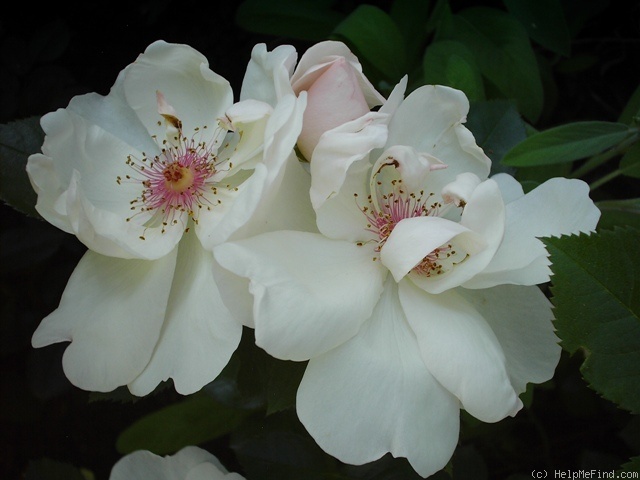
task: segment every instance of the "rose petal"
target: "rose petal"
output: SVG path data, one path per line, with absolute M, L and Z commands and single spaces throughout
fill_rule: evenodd
M 409 218 L 400 221 L 394 228 L 381 249 L 381 261 L 390 270 L 396 281 L 400 280 L 423 260 L 430 252 L 448 242 L 453 238 L 458 235 L 471 233 L 469 229 L 460 224 L 442 218 L 425 216 Z
M 400 301 L 409 323 L 416 336 L 424 362 L 431 373 L 443 386 L 459 399 L 463 407 L 472 415 L 485 422 L 496 422 L 509 415 L 513 416 L 523 406 L 512 386 L 507 370 L 505 355 L 496 336 L 483 316 L 456 291 L 452 290 L 436 295 L 427 294 L 407 279 L 399 284 Z
M 473 173 L 483 180 L 488 177 L 491 161 L 477 145 L 473 136 L 464 125 L 469 108 L 468 100 L 462 91 L 443 86 L 433 86 L 429 85 L 418 88 L 408 95 L 396 111 L 389 125 L 389 135 L 386 146 L 404 145 L 413 147 L 416 151 L 430 155 L 443 161 L 448 166 L 445 170 L 439 171 L 440 175 L 431 178 L 428 186 L 430 192 L 440 192 L 445 185 L 453 181 L 458 174 L 468 172 Z
M 312 154 L 321 136 L 325 132 L 364 115 L 369 112 L 369 107 L 360 88 L 355 70 L 344 58 L 340 58 L 331 64 L 307 91 L 307 106 L 304 113 L 303 129 L 298 139 L 298 147 L 305 158 L 312 159 Z
M 293 90 L 290 84 L 290 77 L 293 72 L 297 58 L 297 53 L 294 47 L 290 45 L 279 45 L 270 52 L 267 51 L 266 44 L 262 43 L 254 46 L 251 53 L 251 57 L 244 76 L 239 100 L 254 99 L 265 102 L 275 107 L 279 99 L 288 94 L 293 94 Z
M 213 131 L 218 118 L 223 117 L 226 110 L 233 102 L 233 92 L 228 81 L 209 69 L 208 61 L 206 57 L 188 45 L 172 44 L 162 41 L 156 41 L 147 47 L 144 53 L 138 56 L 135 62 L 126 67 L 119 76 L 114 89 L 122 91 L 128 103 L 152 134 L 164 139 L 165 127 L 158 124 L 159 117 L 155 91 L 161 92 L 169 104 L 174 108 L 182 122 L 184 131 L 193 132 L 195 128 L 209 127 Z
M 312 184 L 310 194 L 313 206 L 317 211 L 328 200 L 340 192 L 345 181 L 347 172 L 351 165 L 367 156 L 371 150 L 382 147 L 386 141 L 387 131 L 386 123 L 389 119 L 388 115 L 376 112 L 372 112 L 359 118 L 328 131 L 321 137 L 315 149 L 311 164 Z M 353 192 L 346 192 L 347 196 L 352 196 Z
M 70 278 L 57 309 L 43 320 L 33 335 L 32 344 L 36 348 L 63 341 L 71 341 L 63 356 L 63 367 L 66 375 L 73 384 L 85 390 L 106 392 L 129 383 L 145 368 L 151 357 L 163 324 L 176 260 L 175 252 L 156 261 L 124 260 L 107 257 L 88 251 L 83 257 Z
M 112 469 L 109 480 L 205 480 L 220 480 L 224 479 L 235 480 L 244 478 L 236 474 L 227 475 L 227 471 L 215 456 L 203 449 L 193 446 L 186 446 L 172 456 L 161 456 L 142 450 L 126 455 L 117 462 Z M 205 471 L 209 476 L 201 476 Z
M 213 276 L 214 261 L 213 255 L 202 248 L 195 235 L 187 234 L 179 246 L 174 275 L 163 328 L 155 350 L 146 368 L 129 386 L 131 392 L 139 396 L 147 395 L 161 382 L 172 378 L 177 392 L 187 395 L 195 392 L 216 378 L 238 346 L 242 332 L 242 325 L 236 321 L 224 305 Z
M 385 291 L 370 318 L 353 339 L 321 356 L 310 360 L 298 391 L 296 404 L 298 416 L 317 443 L 326 451 L 346 463 L 362 464 L 374 461 L 388 452 L 397 457 L 406 457 L 417 472 L 425 478 L 443 468 L 453 453 L 458 439 L 459 425 L 459 402 L 433 378 L 423 363 L 415 338 L 407 324 L 397 297 L 397 289 L 394 282 L 387 281 Z
M 488 323 L 496 336 L 506 357 L 506 365 L 509 377 L 517 394 L 525 391 L 527 383 L 541 383 L 552 378 L 560 357 L 561 350 L 552 324 L 553 316 L 551 303 L 537 286 L 501 285 L 493 288 L 476 290 L 458 289 L 457 291 Z
M 525 195 L 506 205 L 506 226 L 504 238 L 494 257 L 482 273 L 464 285 L 469 288 L 486 288 L 505 283 L 528 285 L 543 283 L 549 280 L 550 273 L 547 249 L 538 237 L 567 235 L 594 231 L 601 213 L 589 197 L 589 188 L 583 181 L 574 179 L 555 178 L 549 180 Z
M 329 240 L 317 234 L 288 231 L 279 231 L 221 245 L 215 249 L 214 256 L 221 265 L 237 275 L 251 279 L 249 288 L 254 296 L 254 312 L 256 343 L 275 357 L 288 360 L 306 360 L 339 345 L 356 333 L 364 320 L 368 318 L 381 292 L 385 269 L 372 260 L 372 250 L 345 242 Z
M 308 48 L 302 56 L 291 78 L 291 83 L 296 93 L 308 89 L 313 82 L 334 62 L 342 58 L 346 59 L 354 69 L 358 76 L 361 87 L 368 104 L 372 107 L 383 104 L 385 100 L 383 96 L 377 92 L 371 83 L 362 72 L 362 67 L 358 59 L 349 49 L 344 43 L 336 41 L 323 41 L 315 44 Z
M 471 233 L 458 235 L 452 242 L 455 250 L 470 255 L 441 275 L 433 275 L 429 277 L 415 273 L 410 274 L 412 281 L 421 288 L 428 292 L 436 294 L 461 285 L 482 272 L 493 257 L 499 247 L 503 237 L 505 219 L 504 206 L 498 186 L 493 180 L 489 179 L 481 183 L 473 192 L 462 213 L 460 225 L 468 229 Z

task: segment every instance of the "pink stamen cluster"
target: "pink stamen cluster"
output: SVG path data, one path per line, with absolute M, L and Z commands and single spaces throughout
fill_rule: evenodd
M 173 145 L 164 140 L 160 154 L 151 159 L 145 156 L 141 159 L 127 156 L 126 164 L 137 172 L 137 179 L 127 175 L 125 179 L 140 182 L 143 188 L 141 195 L 130 202 L 132 210 L 137 212 L 126 220 L 128 221 L 140 213 L 152 211 L 161 218 L 163 229 L 167 226 L 178 224 L 180 213 L 186 213 L 197 223 L 196 211 L 204 206 L 211 208 L 211 202 L 204 196 L 205 192 L 210 191 L 215 194 L 217 189 L 211 179 L 216 172 L 216 163 L 217 159 L 215 151 L 205 143 L 183 137 L 180 132 Z M 119 176 L 116 180 L 119 184 L 124 180 Z
M 393 189 L 390 193 L 379 195 L 377 205 L 372 201 L 372 196 L 367 197 L 369 206 L 360 207 L 368 221 L 366 230 L 378 236 L 378 243 L 374 252 L 379 253 L 396 225 L 403 219 L 426 216 L 437 216 L 442 205 L 438 202 L 427 204 L 433 193 L 424 198 L 424 191 L 420 191 L 419 195 L 405 192 L 401 185 L 403 180 L 395 180 L 391 182 Z M 420 263 L 412 271 L 427 276 L 442 274 L 444 271 L 440 261 L 455 254 L 451 243 L 437 248 L 424 257 Z M 376 185 L 381 186 L 380 181 Z

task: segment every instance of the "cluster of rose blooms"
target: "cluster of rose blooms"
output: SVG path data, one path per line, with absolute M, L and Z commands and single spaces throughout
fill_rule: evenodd
M 405 458 L 425 478 L 447 465 L 458 441 L 461 408 L 483 422 L 495 422 L 518 413 L 525 385 L 550 380 L 560 356 L 550 303 L 538 285 L 550 280 L 549 258 L 541 237 L 593 231 L 600 216 L 583 181 L 554 178 L 525 194 L 519 182 L 507 174 L 490 175 L 491 162 L 464 124 L 470 105 L 463 92 L 444 86 L 424 85 L 409 94 L 405 77 L 385 99 L 367 79 L 356 56 L 343 43 L 328 41 L 311 46 L 300 58 L 293 46 L 283 45 L 269 51 L 263 43 L 254 47 L 237 102 L 228 80 L 210 70 L 206 57 L 188 46 L 157 41 L 121 72 L 109 93 L 76 96 L 67 107 L 45 115 L 40 122 L 46 134 L 41 153 L 30 156 L 27 170 L 38 197 L 37 210 L 48 222 L 78 238 L 88 248 L 67 284 L 58 308 L 43 320 L 32 337 L 34 347 L 69 341 L 62 360 L 66 376 L 80 389 L 104 392 L 126 385 L 133 394 L 142 397 L 170 378 L 179 394 L 193 394 L 217 377 L 238 345 L 244 328 L 254 329 L 256 344 L 277 359 L 309 362 L 297 392 L 296 411 L 301 422 L 322 449 L 347 464 L 365 464 L 388 453 Z M 111 478 L 217 478 L 227 472 L 209 452 L 190 446 L 173 457 L 161 458 L 142 451 L 123 458 L 114 468 Z

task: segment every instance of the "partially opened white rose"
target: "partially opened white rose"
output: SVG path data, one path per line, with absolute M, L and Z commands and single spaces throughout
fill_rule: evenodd
M 67 107 L 43 116 L 41 123 L 46 135 L 41 154 L 31 155 L 26 169 L 39 199 L 36 208 L 47 221 L 79 238 L 89 249 L 69 280 L 58 309 L 43 320 L 31 339 L 35 347 L 70 341 L 63 358 L 63 368 L 70 381 L 82 389 L 107 392 L 125 384 L 136 395 L 146 395 L 163 381 L 172 378 L 178 393 L 192 394 L 217 376 L 239 343 L 242 327 L 225 305 L 214 274 L 220 269 L 211 254 L 216 245 L 228 239 L 292 224 L 309 216 L 303 209 L 306 177 L 284 183 L 293 188 L 279 188 L 284 178 L 304 173 L 292 151 L 301 128 L 305 96 L 284 95 L 273 105 L 251 99 L 234 104 L 230 83 L 209 69 L 206 57 L 188 46 L 157 41 L 121 72 L 107 97 L 94 94 L 75 97 Z M 297 203 L 296 213 L 285 206 Z
M 363 73 L 360 62 L 344 43 L 336 41 L 324 41 L 311 46 L 302 56 L 296 66 L 297 52 L 289 45 L 280 46 L 268 53 L 265 44 L 259 44 L 254 47 L 243 85 L 241 98 L 247 97 L 260 99 L 269 102 L 269 98 L 278 98 L 285 92 L 294 92 L 297 96 L 306 91 L 307 99 L 303 125 L 297 144 L 299 150 L 306 160 L 311 161 L 316 154 L 316 146 L 322 150 L 323 136 L 338 134 L 343 142 L 348 140 L 345 134 L 359 137 L 359 151 L 362 151 L 362 142 L 370 142 L 372 148 L 383 146 L 386 136 L 386 115 L 370 110 L 385 103 L 385 99 L 375 88 Z M 273 70 L 274 64 L 280 64 L 285 68 Z M 333 131 L 340 126 L 340 131 Z
M 553 330 L 551 304 L 536 284 L 548 281 L 550 272 L 546 249 L 538 237 L 593 231 L 600 213 L 588 196 L 588 185 L 579 180 L 553 179 L 525 195 L 517 181 L 506 175 L 488 178 L 491 163 L 464 125 L 470 104 L 462 92 L 442 86 L 423 86 L 401 101 L 391 98 L 384 106 L 391 117 L 386 145 L 362 157 L 344 155 L 346 166 L 337 161 L 322 163 L 312 174 L 314 204 L 320 233 L 280 231 L 221 245 L 214 254 L 223 267 L 248 280 L 253 297 L 256 343 L 277 358 L 309 362 L 297 394 L 297 414 L 311 435 L 325 451 L 347 463 L 365 464 L 389 453 L 407 458 L 415 470 L 425 478 L 446 466 L 458 442 L 460 408 L 486 423 L 514 415 L 523 407 L 519 397 L 529 383 L 541 383 L 552 377 L 561 352 Z
M 207 451 L 195 446 L 189 446 L 183 448 L 174 455 L 161 457 L 148 451 L 140 450 L 127 455 L 119 460 L 112 469 L 109 480 L 244 480 L 244 477 L 236 473 L 229 473 L 216 457 Z

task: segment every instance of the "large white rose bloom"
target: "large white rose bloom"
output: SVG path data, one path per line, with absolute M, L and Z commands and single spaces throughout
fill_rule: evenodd
M 551 305 L 537 285 L 550 279 L 548 254 L 539 237 L 593 231 L 600 213 L 588 196 L 588 186 L 580 180 L 552 179 L 525 195 L 517 180 L 503 174 L 488 179 L 491 163 L 464 125 L 470 104 L 462 92 L 442 86 L 423 86 L 402 101 L 403 81 L 379 111 L 390 116 L 384 148 L 345 151 L 338 138 L 313 154 L 311 195 L 320 233 L 277 231 L 221 245 L 214 254 L 222 266 L 248 281 L 253 300 L 256 343 L 277 358 L 309 362 L 297 394 L 297 412 L 301 421 L 322 449 L 346 463 L 365 464 L 387 454 L 405 457 L 424 478 L 445 467 L 458 443 L 460 408 L 482 421 L 494 422 L 515 414 L 523 407 L 519 397 L 529 383 L 541 383 L 552 377 L 561 352 L 553 329 Z
M 174 455 L 162 457 L 145 450 L 136 451 L 121 458 L 112 469 L 109 480 L 241 480 L 245 478 L 237 473 L 229 473 L 216 457 L 207 451 L 195 446 L 189 446 L 183 448 Z
M 89 248 L 70 278 L 58 308 L 42 321 L 31 339 L 34 348 L 70 340 L 63 358 L 64 371 L 73 384 L 86 390 L 109 391 L 125 384 L 136 395 L 146 395 L 163 381 L 172 378 L 177 392 L 190 395 L 215 378 L 226 364 L 241 339 L 242 327 L 225 305 L 214 274 L 220 269 L 211 252 L 221 242 L 275 228 L 304 228 L 312 211 L 305 197 L 308 181 L 292 150 L 301 128 L 306 97 L 285 94 L 273 105 L 251 99 L 233 104 L 233 91 L 226 80 L 209 69 L 206 57 L 188 46 L 157 41 L 121 72 L 108 95 L 89 94 L 73 98 L 68 107 L 43 116 L 41 123 L 46 135 L 41 153 L 30 156 L 26 170 L 38 195 L 37 210 L 48 222 L 76 236 Z M 282 206 L 297 204 L 295 211 Z M 233 286 L 226 286 L 228 294 L 233 294 Z

